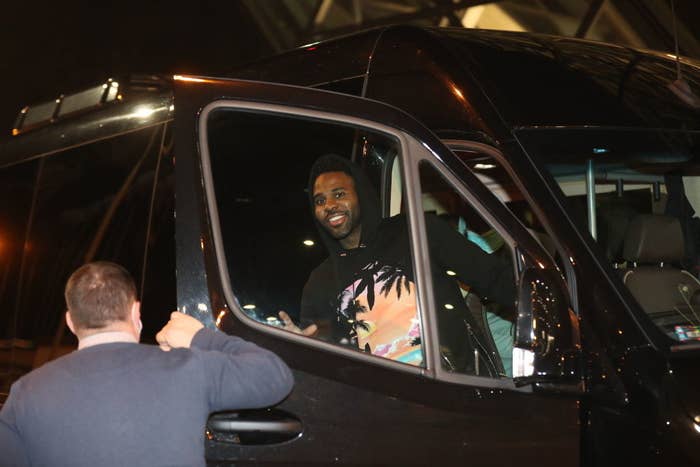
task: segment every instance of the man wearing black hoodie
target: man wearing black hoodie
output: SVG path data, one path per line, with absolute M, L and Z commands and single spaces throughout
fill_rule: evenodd
M 407 221 L 403 214 L 382 220 L 375 190 L 362 170 L 344 158 L 336 155 L 326 155 L 319 158 L 311 168 L 308 185 L 313 215 L 321 237 L 330 255 L 312 272 L 303 290 L 300 320 L 315 323 L 301 331 L 284 312 L 280 314 L 288 329 L 365 351 L 372 354 L 414 365 L 423 365 L 420 320 L 417 312 L 415 283 Z M 487 254 L 434 215 L 427 214 L 426 220 L 432 264 L 431 268 L 436 300 L 439 311 L 438 325 L 443 356 L 448 368 L 465 373 L 495 373 L 495 365 L 489 363 L 485 336 L 468 311 L 456 281 L 445 274 L 447 270 L 455 271 L 459 280 L 468 285 L 482 297 L 512 308 L 515 296 L 515 287 L 511 263 L 499 256 Z M 481 362 L 475 361 L 475 349 L 479 350 Z

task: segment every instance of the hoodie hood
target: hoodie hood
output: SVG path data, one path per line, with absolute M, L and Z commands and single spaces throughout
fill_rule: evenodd
M 347 251 L 340 245 L 339 241 L 332 237 L 318 221 L 314 213 L 313 191 L 314 183 L 319 175 L 329 172 L 344 172 L 352 177 L 359 202 L 362 228 L 360 242 L 361 247 L 371 241 L 375 235 L 381 219 L 378 197 L 374 188 L 363 170 L 345 158 L 334 154 L 327 154 L 318 158 L 311 168 L 307 187 L 312 218 L 322 240 L 329 253 L 330 260 Z

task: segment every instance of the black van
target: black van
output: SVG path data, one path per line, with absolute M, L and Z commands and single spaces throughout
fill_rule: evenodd
M 313 44 L 251 65 L 225 78 L 132 76 L 22 110 L 11 136 L 0 144 L 0 332 L 4 370 L 11 375 L 57 355 L 71 346 L 63 330 L 61 288 L 68 274 L 83 261 L 109 258 L 125 265 L 138 277 L 147 337 L 152 336 L 173 308 L 277 352 L 295 371 L 296 387 L 287 400 L 270 410 L 213 414 L 205 437 L 211 464 L 386 465 L 696 465 L 700 459 L 700 296 L 700 218 L 700 64 L 663 54 L 559 37 L 463 29 L 423 29 L 396 26 Z M 310 273 L 328 254 L 315 228 L 306 187 L 309 169 L 317 157 L 328 152 L 345 156 L 359 165 L 377 190 L 382 218 L 402 221 L 408 231 L 420 359 L 388 358 L 357 346 L 295 334 L 284 329 L 277 313 L 284 309 L 300 326 L 303 289 Z M 435 240 L 425 225 L 429 215 L 440 219 L 487 254 L 501 255 L 514 275 L 512 310 L 506 310 L 457 281 L 470 312 L 486 339 L 474 349 L 472 365 L 456 365 L 439 330 L 454 306 L 433 293 L 435 277 L 455 272 L 434 270 Z M 455 329 L 465 340 L 474 338 L 467 321 Z

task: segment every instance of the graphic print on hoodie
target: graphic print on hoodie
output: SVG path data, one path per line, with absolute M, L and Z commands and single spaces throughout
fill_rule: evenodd
M 421 329 L 415 299 L 415 287 L 401 268 L 374 262 L 363 267 L 357 279 L 339 294 L 337 312 L 341 319 L 350 323 L 348 334 L 353 345 L 375 355 L 415 365 L 422 365 L 422 354 L 420 334 Z

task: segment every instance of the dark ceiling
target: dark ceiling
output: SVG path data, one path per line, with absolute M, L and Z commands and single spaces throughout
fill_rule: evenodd
M 370 27 L 396 23 L 535 31 L 598 40 L 674 53 L 676 36 L 681 55 L 700 58 L 700 0 L 676 0 L 673 9 L 670 0 L 405 0 L 200 0 L 185 4 L 180 2 L 127 0 L 97 2 L 85 0 L 58 2 L 51 0 L 4 3 L 0 23 L 0 41 L 6 48 L 0 64 L 0 134 L 8 135 L 18 111 L 24 106 L 47 100 L 132 72 L 221 74 L 245 62 L 308 43 Z M 674 16 L 678 21 L 674 35 Z

